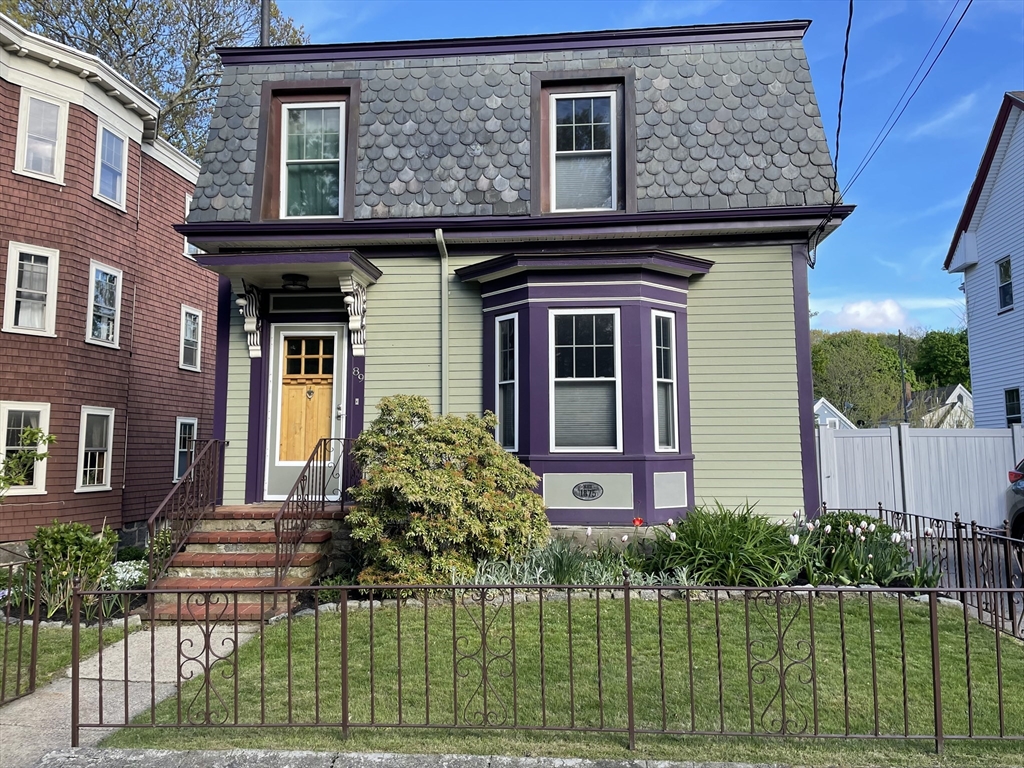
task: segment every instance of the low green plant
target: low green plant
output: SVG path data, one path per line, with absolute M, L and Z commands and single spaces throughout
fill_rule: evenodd
M 127 562 L 148 560 L 148 553 L 145 548 L 137 546 L 127 546 L 120 549 L 116 552 L 116 556 L 117 562 Z
M 2 503 L 9 489 L 16 486 L 25 485 L 35 464 L 47 458 L 49 453 L 44 449 L 56 442 L 54 436 L 34 427 L 24 427 L 19 436 L 19 443 L 22 450 L 10 451 L 0 461 L 0 503 Z
M 114 561 L 118 536 L 106 525 L 95 535 L 89 526 L 81 523 L 64 523 L 54 520 L 52 525 L 38 527 L 34 538 L 28 542 L 29 557 L 34 560 L 39 558 L 41 565 L 41 599 L 46 608 L 46 618 L 52 618 L 60 609 L 70 616 L 72 608 L 73 588 L 75 580 L 79 580 L 83 592 L 100 588 L 102 578 Z M 81 604 L 87 621 L 92 620 L 97 609 L 97 602 L 93 596 L 86 596 Z
M 754 505 L 747 503 L 730 510 L 717 501 L 713 506 L 699 505 L 683 519 L 654 529 L 654 541 L 650 548 L 650 554 L 641 562 L 646 573 L 672 572 L 683 568 L 694 584 L 712 586 L 746 586 L 767 587 L 790 583 L 800 574 L 801 566 L 797 548 L 792 545 L 790 528 L 754 512 Z
M 164 528 L 155 534 L 146 551 L 146 559 L 152 552 L 154 564 L 161 564 L 170 558 L 173 541 L 172 531 L 168 528 Z
M 494 439 L 495 415 L 457 417 L 432 415 L 427 399 L 417 396 L 395 396 L 381 399 L 378 419 L 356 439 L 353 454 L 364 473 L 364 480 L 351 491 L 355 504 L 348 517 L 352 539 L 361 543 L 366 564 L 357 576 L 361 584 L 403 583 L 418 584 L 440 583 L 472 576 L 478 559 L 518 559 L 547 539 L 549 528 L 541 497 L 534 492 L 539 478 L 515 457 L 502 449 Z

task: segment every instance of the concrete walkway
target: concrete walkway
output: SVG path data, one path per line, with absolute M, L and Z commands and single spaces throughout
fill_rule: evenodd
M 83 748 L 79 750 L 64 750 L 49 754 L 38 763 L 39 768 L 193 768 L 787 768 L 778 764 L 751 764 L 653 761 L 643 760 L 590 760 L 573 758 L 513 757 L 457 755 L 422 755 L 367 753 L 289 752 L 251 750 L 174 752 L 163 750 L 104 750 Z
M 103 651 L 103 721 L 125 723 L 126 701 L 129 719 L 151 708 L 154 694 L 157 702 L 174 695 L 178 679 L 188 679 L 203 673 L 202 665 L 183 656 L 201 657 L 207 643 L 199 627 L 182 627 L 180 648 L 176 626 L 159 626 L 154 633 L 139 630 Z M 48 752 L 69 748 L 71 743 L 71 682 L 69 669 L 65 675 L 25 697 L 0 708 L 0 768 L 31 768 Z M 82 722 L 99 722 L 99 655 L 81 662 L 80 709 Z M 222 655 L 233 646 L 233 630 L 213 630 L 210 635 L 210 647 Z M 80 743 L 84 746 L 93 746 L 116 728 L 81 728 Z M 252 637 L 254 632 L 240 629 L 238 639 L 240 645 Z M 125 641 L 127 645 L 128 657 L 125 665 Z

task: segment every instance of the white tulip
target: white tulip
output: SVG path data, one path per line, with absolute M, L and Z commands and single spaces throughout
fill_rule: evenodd
M 824 531 L 825 534 L 830 534 L 832 529 L 831 525 L 830 524 L 825 526 Z
M 671 541 L 675 541 L 677 537 L 676 533 L 674 532 L 670 532 L 669 537 Z
M 799 543 L 800 538 L 798 534 L 793 534 L 789 537 L 792 545 L 797 546 Z
M 586 530 L 586 534 L 587 538 L 591 537 L 592 535 L 592 528 L 590 527 L 589 526 Z
M 625 543 L 628 541 L 629 537 L 628 535 L 623 535 L 621 538 L 621 542 L 624 543 Z
M 674 525 L 674 520 L 673 518 L 669 518 L 666 522 L 666 526 L 670 526 Z
M 809 521 L 806 525 L 808 532 L 813 532 L 814 528 L 814 524 L 810 522 Z
M 876 526 L 875 524 L 871 524 L 868 528 L 869 533 L 870 532 L 874 532 L 876 530 Z

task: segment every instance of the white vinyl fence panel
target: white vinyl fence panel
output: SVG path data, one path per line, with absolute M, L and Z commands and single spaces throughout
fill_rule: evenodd
M 902 425 L 883 429 L 837 430 L 825 428 L 818 430 L 818 444 L 821 499 L 831 508 L 871 508 L 881 502 L 887 509 L 952 520 L 956 512 L 964 520 L 977 520 L 980 525 L 1000 526 L 1006 514 L 1005 497 L 1008 470 L 1024 457 L 1024 440 L 1020 425 L 1010 429 L 913 429 Z

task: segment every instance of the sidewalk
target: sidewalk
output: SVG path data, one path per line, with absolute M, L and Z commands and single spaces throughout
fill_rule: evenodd
M 126 709 L 130 718 L 148 710 L 153 703 L 174 695 L 179 674 L 185 678 L 203 672 L 200 666 L 179 655 L 177 628 L 170 625 L 156 628 L 155 634 L 147 631 L 136 632 L 127 638 L 128 664 L 125 670 L 125 639 L 106 648 L 103 653 L 103 718 L 124 723 Z M 48 752 L 70 748 L 71 741 L 71 681 L 69 669 L 65 675 L 25 697 L 0 708 L 0 768 L 31 768 Z M 81 662 L 80 709 L 82 722 L 99 722 L 99 656 Z M 182 646 L 194 657 L 206 644 L 200 627 L 181 627 Z M 90 728 L 80 730 L 82 746 L 93 746 L 115 729 Z M 211 646 L 221 647 L 221 641 L 233 639 L 233 631 L 215 629 L 211 634 Z M 253 633 L 239 631 L 239 645 L 251 638 Z M 154 663 L 150 665 L 151 641 L 155 649 Z M 108 764 L 95 757 L 90 764 Z
M 778 764 L 753 764 L 649 761 L 645 760 L 590 760 L 570 758 L 524 758 L 493 756 L 449 755 L 420 755 L 369 753 L 281 752 L 257 750 L 203 751 L 176 752 L 163 750 L 104 750 L 83 748 L 78 750 L 63 750 L 49 754 L 38 763 L 38 768 L 85 768 L 95 766 L 105 768 L 498 768 L 788 768 Z

